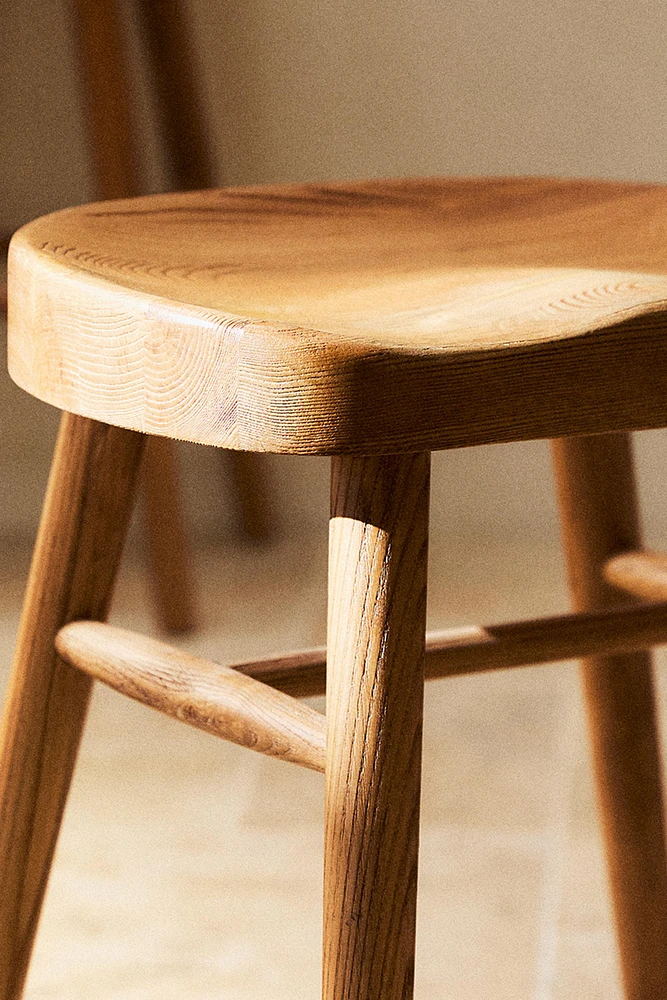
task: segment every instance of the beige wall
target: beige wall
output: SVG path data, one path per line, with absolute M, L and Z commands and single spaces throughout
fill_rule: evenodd
M 667 113 L 664 46 L 667 6 L 660 0 L 425 0 L 242 0 L 190 0 L 189 8 L 222 183 L 412 173 L 535 172 L 665 180 Z M 35 214 L 91 195 L 68 24 L 68 0 L 1 0 L 0 223 L 16 224 Z
M 247 0 L 233 5 L 221 0 L 191 0 L 190 10 L 221 183 L 423 173 L 545 173 L 667 180 L 667 95 L 664 48 L 667 31 L 667 6 L 660 0 L 612 0 L 582 4 L 580 0 L 432 0 L 407 3 L 372 0 Z M 93 196 L 77 92 L 66 0 L 0 0 L 0 228 L 11 228 L 40 213 Z M 531 443 L 438 456 L 435 472 L 438 494 L 435 515 L 437 532 L 553 532 L 554 518 L 545 446 Z M 0 383 L 0 534 L 31 532 L 38 507 L 55 423 L 50 410 L 25 398 L 5 380 Z M 287 458 L 271 462 L 272 478 L 285 526 L 325 521 L 326 462 Z M 194 521 L 203 533 L 232 525 L 217 456 L 199 448 L 184 449 Z M 663 501 L 665 435 L 639 435 L 650 532 L 657 538 L 667 525 Z M 160 186 L 160 171 L 153 156 L 145 169 L 147 187 Z M 147 144 L 154 146 L 150 113 L 141 115 Z

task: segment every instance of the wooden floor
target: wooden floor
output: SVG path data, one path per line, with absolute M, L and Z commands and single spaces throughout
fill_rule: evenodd
M 323 777 L 225 744 L 165 718 L 98 686 L 48 896 L 27 993 L 29 1000 L 179 1000 L 193 996 L 201 1000 L 315 1000 L 319 997 Z M 492 996 L 497 1000 L 620 1000 L 576 672 L 570 664 L 431 683 L 426 700 L 423 822 L 416 994 L 418 1000 L 469 1000 Z M 323 641 L 325 620 L 325 538 L 262 549 L 202 553 L 199 570 L 204 596 L 204 628 L 187 646 L 222 661 Z M 477 621 L 489 623 L 566 608 L 559 554 L 551 543 L 540 546 L 481 538 L 474 556 L 436 539 L 431 564 L 449 580 L 432 579 L 428 617 L 433 627 Z M 4 672 L 15 631 L 23 572 L 21 560 L 8 559 L 0 582 L 0 654 Z M 115 622 L 148 631 L 150 620 L 144 579 L 132 566 L 125 573 L 115 605 Z

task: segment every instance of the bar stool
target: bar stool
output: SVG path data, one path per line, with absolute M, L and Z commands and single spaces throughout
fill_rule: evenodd
M 667 425 L 667 190 L 656 186 L 540 179 L 430 179 L 253 188 L 155 196 L 65 210 L 27 225 L 13 240 L 10 259 L 10 372 L 20 387 L 65 410 L 34 556 L 2 729 L 0 849 L 0 1000 L 20 997 L 93 678 L 185 721 L 253 749 L 325 772 L 324 1000 L 404 1000 L 412 996 L 417 880 L 423 679 L 581 657 L 625 990 L 629 1000 L 667 997 L 667 883 L 659 748 L 648 646 L 667 641 L 667 559 L 641 550 L 628 430 Z M 132 503 L 136 473 L 146 433 L 244 450 L 332 456 L 326 718 L 297 698 L 325 691 L 325 650 L 318 649 L 230 667 L 217 665 L 104 623 Z M 430 450 L 545 437 L 555 438 L 554 454 L 575 612 L 556 618 L 425 635 Z

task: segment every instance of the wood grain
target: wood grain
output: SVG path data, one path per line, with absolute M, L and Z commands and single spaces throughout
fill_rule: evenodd
M 0 870 L 3 876 L 0 897 L 0 1000 L 19 1000 L 86 712 L 92 681 L 58 657 L 54 645 L 55 633 L 72 618 L 105 618 L 131 510 L 135 480 L 144 442 L 143 436 L 65 413 L 62 420 L 20 625 L 18 640 L 0 732 Z
M 667 602 L 637 607 L 633 606 L 606 611 L 574 614 L 487 626 L 467 626 L 429 633 L 426 637 L 424 673 L 427 680 L 546 663 L 553 663 L 599 653 L 628 653 L 667 643 Z M 244 673 L 295 697 L 309 697 L 324 694 L 326 685 L 326 649 L 321 647 L 251 662 L 231 664 L 231 669 Z
M 197 728 L 258 752 L 323 772 L 325 764 L 325 720 L 322 714 L 281 692 L 227 667 L 215 664 L 134 632 L 93 622 L 81 621 L 67 626 L 58 633 L 56 640 L 57 651 L 67 662 L 125 695 Z
M 29 224 L 13 240 L 10 257 L 10 367 L 13 378 L 28 391 L 59 406 L 139 430 L 245 450 L 315 453 L 401 452 L 664 424 L 667 420 L 667 339 L 665 335 L 667 193 L 659 186 L 535 179 L 437 179 L 236 189 L 157 196 L 67 210 Z
M 632 652 L 667 642 L 667 603 L 657 603 L 598 612 L 580 613 L 487 626 L 466 626 L 428 633 L 426 637 L 424 674 L 426 680 L 546 663 L 553 663 L 599 653 Z M 294 698 L 306 698 L 326 694 L 326 648 L 320 647 L 225 666 L 169 648 L 169 661 L 174 670 L 189 676 L 202 670 L 206 685 L 217 670 L 243 674 Z M 119 631 L 100 623 L 77 622 L 67 626 L 58 641 L 64 656 L 68 659 L 70 646 L 81 634 L 91 657 L 98 643 L 102 655 L 111 641 L 104 640 L 105 633 L 114 634 Z M 87 671 L 80 658 L 74 665 Z M 64 633 L 67 637 L 68 648 L 62 645 Z
M 119 0 L 71 0 L 84 107 L 98 193 L 102 199 L 127 198 L 140 194 L 141 160 L 133 88 L 127 57 L 128 39 L 125 32 Z M 147 445 L 144 461 L 144 494 L 148 539 L 148 563 L 152 574 L 151 583 L 160 626 L 169 633 L 181 633 L 194 627 L 196 617 L 193 584 L 180 497 L 174 447 L 170 442 L 152 439 Z
M 179 191 L 213 187 L 215 175 L 214 161 L 197 78 L 195 53 L 185 11 L 181 0 L 134 0 L 144 29 L 145 43 L 149 58 L 153 88 L 157 99 L 158 121 L 161 132 L 161 148 L 167 159 L 173 187 Z M 232 477 L 236 502 L 244 532 L 251 540 L 262 541 L 269 537 L 272 525 L 266 480 L 266 469 L 259 457 L 235 450 L 224 457 L 224 471 Z
M 667 600 L 667 556 L 662 553 L 641 550 L 620 553 L 607 561 L 604 566 L 604 577 L 607 582 L 618 589 L 644 600 L 653 601 Z
M 325 834 L 323 1000 L 410 1000 L 413 990 L 419 820 L 430 455 L 415 456 L 333 460 L 332 467 L 332 511 L 330 535 L 326 787 Z
M 667 867 L 661 779 L 661 758 L 650 657 L 647 653 L 636 652 L 622 655 L 598 656 L 585 660 L 582 669 L 599 804 L 604 834 L 626 1000 L 647 1000 L 667 995 Z M 573 601 L 577 609 L 612 608 L 629 599 L 604 580 L 604 568 L 614 555 L 641 547 L 630 441 L 624 434 L 556 441 L 553 446 L 565 546 Z

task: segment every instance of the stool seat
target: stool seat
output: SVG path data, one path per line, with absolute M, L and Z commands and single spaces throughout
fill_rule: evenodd
M 236 449 L 293 453 L 366 454 L 401 452 L 665 425 L 667 418 L 667 189 L 650 185 L 520 178 L 399 180 L 233 189 L 153 196 L 68 209 L 30 223 L 14 237 L 10 254 L 10 373 L 27 391 L 65 410 L 122 427 Z

